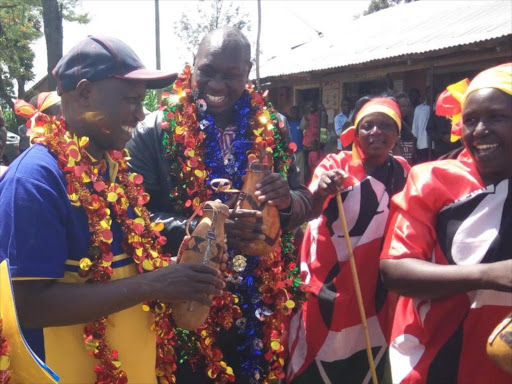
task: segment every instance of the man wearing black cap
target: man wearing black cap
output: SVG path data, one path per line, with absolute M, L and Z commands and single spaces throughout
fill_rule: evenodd
M 152 314 L 140 304 L 154 300 L 165 302 L 193 300 L 209 305 L 208 294 L 218 294 L 224 283 L 217 276 L 219 272 L 208 266 L 168 265 L 168 259 L 159 251 L 162 240 L 156 227 L 150 224 L 143 206 L 147 196 L 138 185 L 142 181 L 126 171 L 126 158 L 118 151 L 123 149 L 137 123 L 144 118 L 141 104 L 147 88 L 159 88 L 169 84 L 176 78 L 175 74 L 148 71 L 133 51 L 124 43 L 114 38 L 92 36 L 79 43 L 60 60 L 53 73 L 58 82 L 65 122 L 46 121 L 47 132 L 39 137 L 39 142 L 23 153 L 11 166 L 0 183 L 0 260 L 10 258 L 17 308 L 24 335 L 32 349 L 61 377 L 61 383 L 152 383 L 156 383 L 156 334 L 151 329 Z M 100 282 L 105 284 L 82 284 L 85 282 Z M 154 269 L 159 269 L 151 273 L 139 274 Z

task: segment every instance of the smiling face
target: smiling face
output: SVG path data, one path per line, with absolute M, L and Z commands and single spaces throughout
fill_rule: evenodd
M 216 117 L 225 114 L 230 113 L 233 106 L 240 97 L 245 88 L 251 66 L 250 61 L 250 49 L 242 40 L 231 37 L 224 31 L 220 30 L 206 37 L 202 42 L 196 56 L 194 66 L 194 71 L 192 77 L 192 87 L 198 91 L 198 95 L 206 101 L 208 107 L 208 111 Z
M 74 132 L 80 136 L 88 136 L 90 140 L 88 151 L 94 157 L 101 157 L 106 150 L 122 150 L 130 139 L 137 123 L 144 118 L 142 103 L 145 95 L 146 87 L 144 82 L 123 80 L 112 78 L 92 83 L 84 79 L 79 83 L 76 90 L 62 95 L 63 109 L 70 131 Z
M 392 118 L 384 113 L 374 112 L 362 118 L 357 127 L 357 133 L 360 145 L 365 157 L 365 161 L 371 161 L 378 165 L 383 164 L 386 160 L 390 151 L 395 144 L 398 136 L 398 126 Z
M 484 181 L 489 182 L 498 181 L 512 176 L 512 96 L 494 88 L 484 88 L 470 94 L 464 106 L 462 137 L 465 146 L 473 156 L 480 174 Z

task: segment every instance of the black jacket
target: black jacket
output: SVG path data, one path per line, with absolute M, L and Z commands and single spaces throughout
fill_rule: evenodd
M 160 126 L 162 118 L 162 112 L 158 111 L 147 115 L 144 121 L 139 123 L 133 137 L 126 145 L 131 157 L 129 164 L 133 171 L 140 174 L 144 177 L 143 185 L 151 197 L 147 207 L 151 214 L 151 220 L 159 222 L 163 222 L 165 227 L 162 233 L 168 240 L 164 250 L 175 256 L 185 235 L 185 225 L 188 218 L 183 212 L 175 212 L 170 201 L 169 194 L 172 185 L 168 170 L 169 161 L 165 156 L 165 150 L 162 144 L 162 130 Z M 288 173 L 288 182 L 291 191 L 292 203 L 291 209 L 287 212 L 280 212 L 281 229 L 286 230 L 291 230 L 302 224 L 311 210 L 311 193 L 300 181 L 300 170 L 293 162 Z M 280 119 L 288 126 L 285 116 L 279 115 Z M 191 231 L 197 222 L 191 225 Z

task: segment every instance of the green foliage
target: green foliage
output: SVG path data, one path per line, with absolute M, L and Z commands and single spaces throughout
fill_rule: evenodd
M 39 1 L 35 0 L 20 0 L 16 1 L 8 0 L 0 0 L 0 97 L 5 98 L 13 95 L 14 89 L 14 79 L 18 84 L 18 93 L 23 93 L 24 82 L 32 79 L 34 75 L 32 71 L 33 67 L 34 54 L 30 46 L 30 44 L 42 35 L 42 26 L 38 10 Z
M 34 78 L 33 65 L 35 55 L 31 47 L 32 43 L 43 35 L 42 0 L 0 0 L 0 98 L 5 106 L 13 109 L 13 98 L 25 98 L 25 84 Z M 59 0 L 64 19 L 81 23 L 88 22 L 88 15 L 77 13 L 76 9 L 81 0 Z M 5 108 L 4 115 L 10 113 Z
M 80 24 L 85 24 L 89 23 L 90 19 L 88 13 L 77 13 L 76 8 L 81 2 L 81 0 L 58 0 L 62 8 L 62 13 L 63 19 L 72 22 L 77 22 Z
M 363 15 L 367 15 L 390 7 L 405 3 L 409 3 L 415 1 L 419 1 L 417 0 L 371 0 L 367 10 L 363 12 Z
M 159 98 L 159 94 L 163 93 L 164 92 L 172 92 L 172 85 L 160 90 L 148 89 L 142 104 L 145 109 L 150 112 L 154 112 L 155 111 L 160 107 Z
M 201 4 L 197 5 L 197 11 L 193 20 L 185 12 L 182 16 L 174 25 L 175 33 L 183 42 L 187 50 L 193 54 L 195 53 L 202 37 L 208 33 L 220 27 L 227 26 L 232 26 L 237 28 L 242 31 L 250 31 L 251 27 L 248 14 L 243 12 L 238 5 L 235 6 L 233 1 L 215 0 L 200 0 Z
M 5 126 L 7 130 L 13 133 L 18 134 L 18 127 L 19 125 L 15 115 L 12 109 L 5 109 L 3 113 L 4 120 L 5 122 Z
M 158 95 L 157 90 L 149 89 L 146 93 L 145 98 L 143 101 L 143 107 L 150 112 L 156 111 L 157 110 L 159 106 L 158 99 Z

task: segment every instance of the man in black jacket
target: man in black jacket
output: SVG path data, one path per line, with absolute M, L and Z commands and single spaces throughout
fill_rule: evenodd
M 233 158 L 237 130 L 240 129 L 235 118 L 235 104 L 243 96 L 251 67 L 250 43 L 241 32 L 233 28 L 225 28 L 214 31 L 203 38 L 195 58 L 191 82 L 193 97 L 206 100 L 207 111 L 213 118 L 218 134 L 218 151 L 222 154 L 225 169 L 233 175 L 240 171 L 232 166 L 238 160 Z M 185 234 L 185 224 L 190 214 L 190 209 L 178 208 L 170 195 L 176 183 L 176 175 L 172 175 L 169 167 L 178 159 L 166 157 L 166 149 L 163 143 L 165 134 L 162 124 L 163 116 L 161 111 L 147 116 L 137 128 L 134 136 L 127 146 L 131 156 L 130 166 L 144 177 L 144 187 L 151 197 L 147 207 L 151 211 L 153 220 L 165 223 L 163 234 L 168 238 L 167 250 L 176 255 Z M 258 202 L 274 205 L 279 211 L 280 223 L 283 231 L 294 229 L 305 221 L 310 210 L 310 192 L 300 181 L 300 169 L 292 162 L 285 178 L 279 173 L 275 172 L 268 175 L 257 185 Z M 269 371 L 262 352 L 271 351 L 270 346 L 261 347 L 262 353 L 255 353 L 253 349 L 243 347 L 247 335 L 240 324 L 220 334 L 217 340 L 227 364 L 233 368 L 237 383 L 258 383 L 266 377 Z M 232 252 L 241 246 L 263 237 L 263 228 L 261 224 L 246 221 L 247 217 L 260 218 L 261 212 L 254 210 L 238 210 L 232 213 L 225 226 L 229 248 Z M 203 372 L 194 371 L 180 365 L 177 374 L 178 382 L 195 383 L 209 382 Z M 239 298 L 244 317 L 250 323 L 255 316 L 254 309 L 261 304 L 245 303 L 242 294 Z M 256 346 L 264 339 L 263 335 L 253 335 Z M 234 282 L 227 287 L 237 295 L 238 286 Z M 287 129 L 287 120 L 279 114 L 281 125 Z

